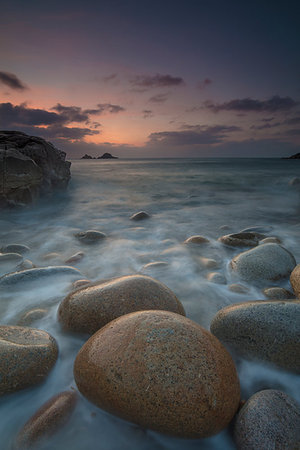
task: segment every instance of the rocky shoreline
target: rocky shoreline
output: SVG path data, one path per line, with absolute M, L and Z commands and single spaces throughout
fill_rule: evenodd
M 241 398 L 237 368 L 238 360 L 242 358 L 293 373 L 300 373 L 300 265 L 277 237 L 272 235 L 268 229 L 253 228 L 222 236 L 216 241 L 231 253 L 227 276 L 220 280 L 220 272 L 210 272 L 218 267 L 218 261 L 203 257 L 199 262 L 208 271 L 207 282 L 226 284 L 230 279 L 229 292 L 248 292 L 252 285 L 262 290 L 262 299 L 232 304 L 220 310 L 213 319 L 209 331 L 185 317 L 185 310 L 179 298 L 163 283 L 143 273 L 109 279 L 91 282 L 75 267 L 83 258 L 88 258 L 89 248 L 102 245 L 110 236 L 98 230 L 89 230 L 74 234 L 74 238 L 82 247 L 82 251 L 71 256 L 66 262 L 75 266 L 56 266 L 38 267 L 30 260 L 31 250 L 25 243 L 20 244 L 2 243 L 0 258 L 1 271 L 0 290 L 3 294 L 9 289 L 17 293 L 25 289 L 34 293 L 41 283 L 52 283 L 62 279 L 70 283 L 69 293 L 60 301 L 57 319 L 64 334 L 77 334 L 86 340 L 74 361 L 74 379 L 80 393 L 98 407 L 141 427 L 181 438 L 203 438 L 212 436 L 229 427 L 233 429 L 234 441 L 238 449 L 271 448 L 278 444 L 281 449 L 299 448 L 300 440 L 300 407 L 289 395 L 277 389 L 260 390 L 249 398 Z M 0 325 L 0 361 L 2 369 L 0 384 L 0 395 L 9 394 L 40 383 L 48 377 L 58 358 L 60 343 L 45 331 L 32 327 L 48 313 L 46 308 L 29 309 L 14 325 Z M 80 399 L 74 389 L 58 393 L 47 401 L 26 423 L 14 438 L 14 449 L 31 449 L 48 439 L 67 423 Z M 181 243 L 192 254 L 215 244 L 203 235 L 193 235 Z M 156 266 L 144 267 L 142 271 L 164 270 L 163 261 L 158 261 Z M 290 290 L 276 286 L 276 281 L 290 279 Z M 136 213 L 137 217 L 149 219 L 149 215 L 145 211 Z

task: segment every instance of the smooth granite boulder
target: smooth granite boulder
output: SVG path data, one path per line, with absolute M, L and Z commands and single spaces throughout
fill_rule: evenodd
M 197 438 L 210 436 L 217 433 L 226 427 L 233 417 L 238 407 L 240 398 L 239 382 L 233 360 L 227 351 L 213 335 L 194 322 L 180 315 L 164 311 L 142 311 L 123 316 L 108 324 L 91 337 L 81 349 L 76 358 L 74 368 L 75 381 L 81 393 L 89 400 L 101 408 L 124 419 L 155 431 L 186 438 Z
M 16 131 L 0 131 L 0 177 L 3 181 L 3 187 L 1 191 L 0 202 L 3 206 L 9 205 L 30 203 L 33 200 L 40 194 L 49 193 L 58 188 L 66 188 L 70 178 L 70 162 L 65 161 L 66 154 L 56 148 L 50 143 L 39 137 L 29 136 L 24 133 Z
M 283 392 L 271 389 L 261 391 L 256 393 L 248 400 L 239 412 L 234 427 L 234 437 L 238 450 L 256 450 L 260 449 L 267 450 L 296 450 L 300 448 L 300 407 L 295 400 Z
M 257 237 L 257 233 L 253 232 L 241 232 L 239 233 L 224 235 L 217 240 L 227 246 L 234 247 L 253 247 L 257 246 L 259 242 L 259 238 Z
M 13 447 L 13 450 L 30 450 L 40 445 L 48 438 L 55 433 L 68 422 L 75 408 L 77 401 L 77 393 L 74 391 L 65 391 L 56 395 L 51 398 L 37 410 L 35 414 L 28 420 L 16 436 Z
M 44 380 L 55 363 L 58 355 L 58 348 L 55 339 L 45 331 L 26 327 L 14 326 L 8 326 L 2 325 L 0 329 L 0 395 L 16 391 L 36 384 Z
M 290 282 L 292 287 L 295 294 L 299 299 L 300 295 L 300 264 L 298 264 L 294 269 L 291 274 L 290 277 Z
M 284 369 L 300 373 L 300 301 L 282 301 L 249 301 L 244 303 L 234 304 L 221 309 L 212 320 L 210 330 L 222 342 L 243 357 L 265 361 L 276 365 Z
M 234 273 L 244 280 L 250 281 L 275 280 L 288 277 L 294 268 L 296 264 L 295 258 L 290 252 L 280 245 L 273 243 L 267 243 L 269 244 L 264 244 L 239 254 L 232 259 L 230 263 L 230 267 Z
M 58 312 L 58 318 L 64 329 L 71 331 L 92 334 L 111 321 L 118 317 L 132 312 L 144 310 L 166 310 L 180 314 L 185 315 L 184 308 L 173 292 L 166 286 L 160 282 L 150 277 L 141 275 L 134 275 L 117 278 L 98 284 L 86 287 L 71 293 L 61 302 Z

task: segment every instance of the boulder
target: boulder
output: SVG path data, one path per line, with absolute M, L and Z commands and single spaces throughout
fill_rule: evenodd
M 17 264 L 23 261 L 23 259 L 22 255 L 15 253 L 0 253 L 0 265 L 4 265 L 8 263 L 13 264 Z
M 81 393 L 89 400 L 101 408 L 124 419 L 155 431 L 186 438 L 197 438 L 210 436 L 217 433 L 228 425 L 238 408 L 240 396 L 238 378 L 232 358 L 219 341 L 207 331 L 194 322 L 180 315 L 165 311 L 143 311 L 126 315 L 111 322 L 92 336 L 81 349 L 76 358 L 74 368 L 75 381 Z
M 254 247 L 258 245 L 259 241 L 258 236 L 257 238 L 257 233 L 253 232 L 241 232 L 239 233 L 224 235 L 217 240 L 227 246 L 234 247 Z
M 228 289 L 231 291 L 235 293 L 241 294 L 245 294 L 249 293 L 249 288 L 243 285 L 238 283 L 235 283 L 230 285 L 229 284 Z
M 96 230 L 87 230 L 87 231 L 76 233 L 74 236 L 81 242 L 85 244 L 93 244 L 101 241 L 106 238 L 106 234 Z
M 202 236 L 198 235 L 195 235 L 190 237 L 184 241 L 184 244 L 199 244 L 197 245 L 205 244 L 209 243 L 209 240 L 206 238 Z
M 287 277 L 289 276 L 296 264 L 295 258 L 293 256 L 290 252 L 280 245 L 273 243 L 267 243 L 269 244 L 264 244 L 239 254 L 232 259 L 230 263 L 230 268 L 241 278 L 247 281 L 275 280 Z
M 150 216 L 147 212 L 143 211 L 139 211 L 141 212 L 138 212 L 134 214 L 130 217 L 130 220 L 138 221 L 143 220 L 150 218 Z
M 0 178 L 3 182 L 1 198 L 0 198 L 2 205 L 31 203 L 39 194 L 49 193 L 58 188 L 66 188 L 70 178 L 70 167 L 71 163 L 65 161 L 65 153 L 57 149 L 50 143 L 41 138 L 33 136 L 29 136 L 24 133 L 16 131 L 0 131 Z
M 144 310 L 166 310 L 185 315 L 184 308 L 175 295 L 169 288 L 160 282 L 150 277 L 141 275 L 132 275 L 113 279 L 91 286 L 86 287 L 71 293 L 61 302 L 58 312 L 58 318 L 64 329 L 71 331 L 92 334 L 111 321 L 118 317 L 132 312 Z
M 292 286 L 294 292 L 297 297 L 300 297 L 300 264 L 298 264 L 294 269 L 291 274 L 290 277 L 290 282 Z
M 75 262 L 78 262 L 86 255 L 82 252 L 78 252 L 74 254 L 65 261 L 66 264 L 71 264 Z
M 300 449 L 300 407 L 297 402 L 285 393 L 278 390 L 271 389 L 262 391 L 256 393 L 247 401 L 238 414 L 234 427 L 234 437 L 238 450 L 277 449 L 284 450 Z
M 280 287 L 274 286 L 276 287 L 272 287 L 266 288 L 262 291 L 264 295 L 268 298 L 274 300 L 278 300 L 293 299 L 296 297 L 292 293 L 286 289 Z
M 273 301 L 249 301 L 242 303 L 228 306 L 220 310 L 212 320 L 210 330 L 222 342 L 227 345 L 238 354 L 246 358 L 260 360 L 271 363 L 284 369 L 300 373 L 300 343 L 299 339 L 300 331 L 300 301 Z
M 30 251 L 30 249 L 28 246 L 20 244 L 6 244 L 8 245 L 4 245 L 0 250 L 3 253 L 17 253 L 22 255 Z
M 0 388 L 0 395 L 16 391 L 36 384 L 44 380 L 55 363 L 58 355 L 58 348 L 55 339 L 45 331 L 26 327 L 14 326 L 3 326 L 0 326 L 0 365 L 1 369 Z
M 65 391 L 56 395 L 51 398 L 37 410 L 35 414 L 28 420 L 16 436 L 13 447 L 13 450 L 30 450 L 41 444 L 46 439 L 55 433 L 68 422 L 69 419 L 75 408 L 77 401 L 77 395 L 76 391 Z

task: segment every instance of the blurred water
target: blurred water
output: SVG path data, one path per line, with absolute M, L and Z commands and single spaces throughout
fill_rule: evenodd
M 298 263 L 300 262 L 300 192 L 288 185 L 289 181 L 300 174 L 299 161 L 267 159 L 211 159 L 187 160 L 172 159 L 162 160 L 72 161 L 72 181 L 67 192 L 22 209 L 0 212 L 0 246 L 12 243 L 21 243 L 29 246 L 32 250 L 25 256 L 37 266 L 61 265 L 75 252 L 84 251 L 85 257 L 73 266 L 80 270 L 82 277 L 93 281 L 140 272 L 145 264 L 164 260 L 168 265 L 148 269 L 145 273 L 159 279 L 174 291 L 185 307 L 187 316 L 208 329 L 211 319 L 219 309 L 231 303 L 264 298 L 260 287 L 250 286 L 247 294 L 232 293 L 227 287 L 233 281 L 227 268 L 228 262 L 238 250 L 225 249 L 216 239 L 221 235 L 239 231 L 250 226 L 273 227 L 266 235 L 279 237 L 285 247 L 293 253 Z M 60 351 L 59 360 L 47 380 L 41 385 L 0 399 L 0 450 L 9 449 L 12 437 L 37 408 L 51 396 L 74 385 L 72 370 L 74 359 L 84 340 L 80 337 L 64 333 L 55 319 L 58 305 L 70 289 L 71 279 L 43 280 L 42 286 L 33 286 L 27 291 L 1 292 L 0 312 L 2 324 L 16 324 L 23 312 L 35 307 L 48 307 L 48 314 L 33 325 L 51 333 L 57 340 Z M 144 430 L 108 415 L 81 398 L 79 405 L 69 424 L 42 448 L 62 450 L 70 446 L 75 450 L 99 448 L 105 450 L 126 449 L 130 450 L 197 449 L 234 449 L 228 431 L 210 439 L 190 441 L 175 439 Z M 262 388 L 281 388 L 300 402 L 300 377 L 259 364 L 237 361 L 244 399 Z M 107 240 L 95 245 L 85 245 L 76 240 L 73 233 L 92 229 L 107 233 Z M 182 244 L 185 239 L 197 233 L 211 240 L 210 245 L 194 249 Z M 206 280 L 209 271 L 221 272 L 227 278 L 227 285 L 217 285 Z M 129 217 L 141 209 L 151 214 L 151 219 L 139 222 L 130 221 Z M 200 257 L 216 259 L 218 265 L 216 269 L 204 269 Z M 290 289 L 289 282 L 285 281 L 276 284 Z M 0 274 L 10 270 L 3 266 Z M 219 230 L 226 224 L 226 231 Z

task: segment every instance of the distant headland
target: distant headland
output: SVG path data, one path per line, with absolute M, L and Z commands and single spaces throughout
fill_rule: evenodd
M 118 157 L 114 156 L 109 153 L 104 153 L 103 155 L 96 158 L 97 157 L 93 157 L 87 154 L 85 154 L 85 155 L 80 158 L 82 159 L 90 159 L 88 160 L 93 159 L 118 159 Z
M 284 157 L 280 159 L 300 159 L 300 153 L 297 153 L 289 157 Z

